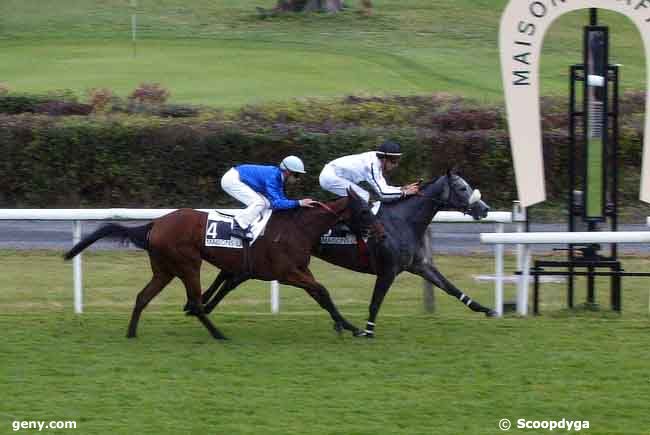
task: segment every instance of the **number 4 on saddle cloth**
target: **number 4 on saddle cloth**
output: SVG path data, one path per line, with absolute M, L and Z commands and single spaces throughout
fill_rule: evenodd
M 209 212 L 206 223 L 205 242 L 205 246 L 212 247 L 232 248 L 239 249 L 243 248 L 242 240 L 231 235 L 234 216 L 214 210 Z M 248 246 L 253 245 L 259 236 L 263 234 L 267 223 L 272 213 L 272 209 L 267 209 L 252 225 L 250 231 L 253 237 Z

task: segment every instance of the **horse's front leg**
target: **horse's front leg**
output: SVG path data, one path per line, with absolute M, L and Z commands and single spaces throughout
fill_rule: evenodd
M 393 283 L 396 275 L 392 273 L 384 275 L 381 275 L 377 277 L 369 309 L 369 316 L 365 330 L 360 332 L 357 336 L 364 336 L 368 338 L 374 338 L 375 321 L 386 294 Z
M 348 322 L 341 314 L 336 307 L 328 291 L 323 285 L 316 281 L 309 269 L 295 269 L 287 275 L 286 279 L 282 280 L 281 283 L 290 285 L 304 289 L 323 309 L 327 310 L 334 322 L 334 328 L 339 333 L 343 330 L 350 330 L 355 336 L 359 334 L 360 330 L 355 326 Z
M 422 262 L 418 262 L 410 267 L 407 271 L 420 276 L 434 285 L 438 287 L 450 295 L 453 296 L 472 310 L 476 312 L 484 312 L 488 317 L 492 317 L 496 315 L 495 311 L 482 305 L 471 298 L 460 290 L 440 273 L 434 265 Z

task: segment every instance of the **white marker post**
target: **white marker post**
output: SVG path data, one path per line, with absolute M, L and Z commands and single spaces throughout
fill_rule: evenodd
M 135 58 L 137 54 L 137 43 L 136 39 L 137 31 L 137 0 L 131 0 L 131 5 L 133 9 L 132 17 L 131 21 L 132 35 L 133 53 L 133 57 Z
M 274 315 L 275 314 L 279 313 L 280 309 L 280 302 L 279 285 L 278 281 L 273 280 L 271 283 L 271 311 Z
M 81 253 L 74 257 L 73 262 L 74 299 L 74 313 L 79 314 L 83 313 L 82 292 L 82 258 Z M 81 221 L 75 220 L 73 223 L 73 246 L 80 242 L 82 233 L 82 228 Z

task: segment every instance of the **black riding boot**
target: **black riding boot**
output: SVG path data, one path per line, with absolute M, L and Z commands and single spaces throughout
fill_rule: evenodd
M 241 239 L 243 241 L 251 241 L 252 239 L 249 229 L 244 229 L 240 227 L 236 220 L 233 220 L 233 223 L 231 231 L 231 236 L 234 237 Z

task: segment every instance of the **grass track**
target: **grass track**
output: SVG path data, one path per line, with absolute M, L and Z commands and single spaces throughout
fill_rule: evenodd
M 590 420 L 589 434 L 646 434 L 650 421 L 643 398 L 650 393 L 647 371 L 649 327 L 646 283 L 630 279 L 625 286 L 623 314 L 620 318 L 605 311 L 570 314 L 560 309 L 564 303 L 561 285 L 543 285 L 544 316 L 539 318 L 491 320 L 472 314 L 456 301 L 438 293 L 438 313 L 422 315 L 419 278 L 402 275 L 385 301 L 378 323 L 378 338 L 373 341 L 335 336 L 326 314 L 300 290 L 282 287 L 282 314 L 268 315 L 268 286 L 264 283 L 247 285 L 230 295 L 211 317 L 232 340 L 224 343 L 213 341 L 195 319 L 180 314 L 185 292 L 175 283 L 144 312 L 136 341 L 124 337 L 132 303 L 148 272 L 145 255 L 138 252 L 92 252 L 84 256 L 87 312 L 80 316 L 71 315 L 71 270 L 56 254 L 45 251 L 0 251 L 4 272 L 0 280 L 0 327 L 4 331 L 0 346 L 0 432 L 9 432 L 13 420 L 76 420 L 81 433 L 371 434 L 496 434 L 500 418 Z M 370 292 L 369 279 L 315 261 L 314 272 L 330 290 L 342 312 L 355 323 L 362 325 Z M 436 262 L 458 285 L 483 303 L 492 303 L 491 284 L 475 284 L 470 275 L 489 272 L 493 266 L 487 257 L 439 257 Z M 646 258 L 626 258 L 627 270 L 638 270 L 648 263 Z M 204 268 L 204 284 L 214 276 L 214 271 Z M 597 298 L 606 302 L 608 294 L 601 290 Z M 514 430 L 510 433 L 548 433 Z

